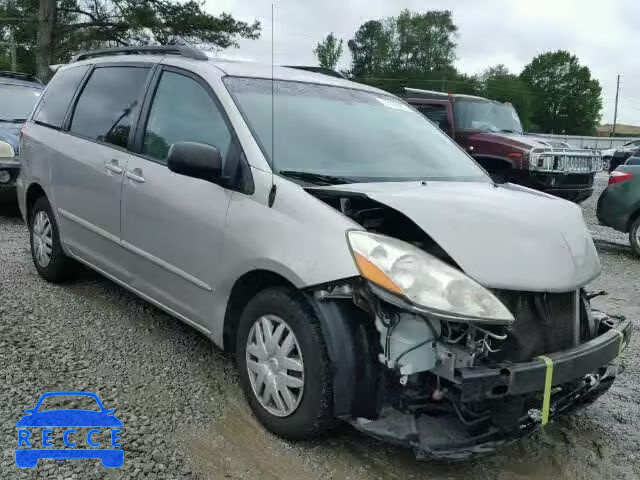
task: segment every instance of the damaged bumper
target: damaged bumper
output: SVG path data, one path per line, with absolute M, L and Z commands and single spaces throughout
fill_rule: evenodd
M 574 348 L 518 363 L 502 362 L 484 367 L 456 368 L 454 381 L 449 384 L 442 403 L 448 407 L 434 413 L 418 409 L 401 410 L 386 406 L 375 420 L 356 418 L 351 423 L 358 429 L 377 438 L 397 444 L 413 448 L 418 459 L 464 460 L 474 456 L 490 453 L 506 444 L 530 433 L 560 415 L 572 412 L 593 402 L 611 386 L 618 370 L 619 356 L 628 343 L 631 331 L 631 321 L 608 318 L 601 326 L 600 334 L 591 340 Z

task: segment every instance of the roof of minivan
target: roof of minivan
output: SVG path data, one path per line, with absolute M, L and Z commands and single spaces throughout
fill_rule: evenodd
M 184 66 L 185 62 L 200 66 L 204 63 L 216 68 L 224 74 L 230 76 L 271 79 L 272 78 L 279 80 L 294 81 L 329 85 L 362 90 L 385 95 L 392 95 L 387 92 L 367 85 L 327 75 L 299 69 L 252 62 L 232 60 L 212 57 L 208 60 L 199 60 L 177 55 L 158 55 L 154 54 L 134 55 L 118 55 L 114 54 L 91 58 L 65 65 L 60 69 L 65 69 L 73 65 L 88 64 L 96 64 L 108 62 L 126 62 L 139 61 L 151 63 L 162 63 L 172 64 L 174 59 L 176 65 Z

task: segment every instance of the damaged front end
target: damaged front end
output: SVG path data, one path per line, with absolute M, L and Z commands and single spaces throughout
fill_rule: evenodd
M 485 288 L 467 277 L 452 258 L 409 219 L 389 208 L 358 198 L 368 208 L 352 209 L 353 197 L 348 201 L 340 200 L 340 208 L 369 230 L 349 232 L 349 242 L 362 277 L 313 289 L 313 300 L 320 316 L 334 370 L 334 407 L 337 415 L 364 432 L 382 440 L 413 448 L 419 459 L 463 460 L 472 456 L 489 453 L 556 418 L 593 402 L 610 387 L 617 373 L 620 354 L 630 339 L 630 321 L 590 309 L 589 295 L 581 287 L 565 292 L 551 293 Z M 391 229 L 405 237 L 401 240 L 379 234 Z

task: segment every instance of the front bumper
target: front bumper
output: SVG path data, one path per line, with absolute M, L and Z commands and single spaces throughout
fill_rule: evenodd
M 20 161 L 12 159 L 10 160 L 4 159 L 0 159 L 0 171 L 4 171 L 9 173 L 10 177 L 9 181 L 0 183 L 0 190 L 7 189 L 15 189 L 16 181 L 18 177 L 20 170 Z
M 516 183 L 578 203 L 587 199 L 592 195 L 594 182 L 595 172 L 574 173 L 541 172 L 527 171 L 517 175 Z
M 631 331 L 631 322 L 627 320 L 609 319 L 605 327 L 609 329 L 592 340 L 571 349 L 551 354 L 524 362 L 513 363 L 503 362 L 486 367 L 461 368 L 457 370 L 456 380 L 447 394 L 452 408 L 451 413 L 436 415 L 402 411 L 387 407 L 376 420 L 357 419 L 351 422 L 357 429 L 383 440 L 413 448 L 418 459 L 432 459 L 458 461 L 493 452 L 504 445 L 529 434 L 557 417 L 574 411 L 591 403 L 610 388 L 617 373 L 620 354 L 628 343 Z M 471 411 L 481 404 L 483 413 L 473 419 L 461 411 Z

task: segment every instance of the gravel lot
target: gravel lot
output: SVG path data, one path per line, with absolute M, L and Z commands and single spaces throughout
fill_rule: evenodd
M 576 417 L 553 424 L 540 434 L 515 444 L 496 455 L 466 464 L 417 463 L 410 452 L 376 442 L 344 426 L 333 438 L 300 444 L 282 441 L 265 432 L 250 415 L 242 397 L 232 361 L 212 346 L 203 336 L 107 280 L 87 271 L 79 281 L 63 286 L 50 285 L 37 276 L 29 254 L 27 229 L 13 212 L 0 213 L 0 383 L 0 479 L 22 478 L 87 479 L 151 478 L 314 479 L 577 479 L 640 478 L 640 364 L 636 354 L 640 335 L 636 333 L 624 358 L 625 370 L 609 393 Z M 125 452 L 125 466 L 116 470 L 105 470 L 97 460 L 41 460 L 37 468 L 25 472 L 14 465 L 15 424 L 26 408 L 32 408 L 42 392 L 62 389 L 96 391 L 107 408 L 113 408 L 124 424 L 122 441 Z M 590 287 L 611 292 L 594 303 L 603 310 L 638 317 L 640 313 L 640 260 L 633 257 L 625 236 L 596 225 L 594 210 L 597 197 L 606 184 L 606 176 L 599 176 L 597 193 L 584 206 L 585 216 L 596 239 L 604 274 Z

